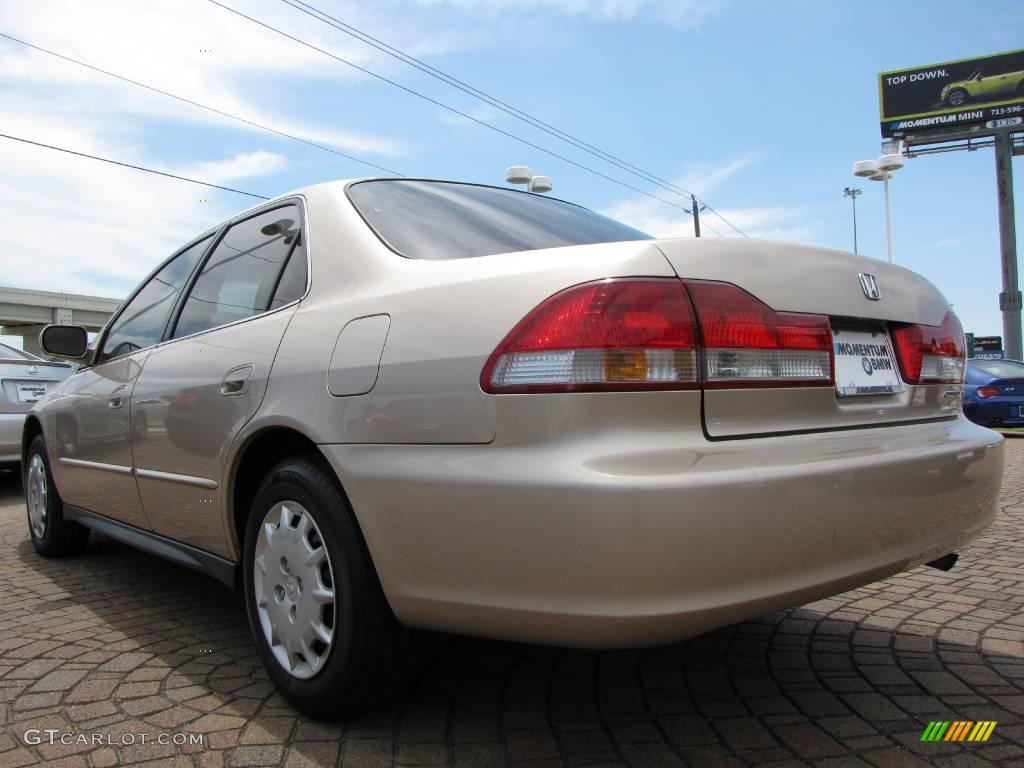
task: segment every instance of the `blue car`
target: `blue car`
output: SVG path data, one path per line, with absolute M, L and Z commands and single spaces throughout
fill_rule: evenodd
M 967 370 L 963 401 L 964 414 L 972 421 L 985 426 L 1024 426 L 1024 362 L 999 359 L 969 359 L 967 363 Z

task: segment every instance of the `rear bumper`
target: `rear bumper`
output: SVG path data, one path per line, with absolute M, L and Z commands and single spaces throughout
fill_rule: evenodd
M 982 425 L 1003 424 L 1012 426 L 1019 425 L 1024 425 L 1024 416 L 1021 411 L 1024 407 L 1024 398 L 998 397 L 986 400 L 970 400 L 964 402 L 964 412 L 970 420 Z
M 926 562 L 964 545 L 994 520 L 1002 471 L 1004 439 L 959 417 L 950 421 L 802 435 L 710 442 L 698 434 L 670 430 L 634 436 L 611 430 L 538 444 L 456 446 L 330 445 L 320 447 L 345 484 L 394 612 L 411 626 L 534 642 L 605 648 L 658 644 L 844 591 Z
M 22 432 L 26 415 L 25 413 L 0 413 L 0 463 L 20 462 Z

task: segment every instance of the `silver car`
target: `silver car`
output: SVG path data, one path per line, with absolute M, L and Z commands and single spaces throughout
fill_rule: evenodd
M 276 686 L 300 709 L 321 717 L 354 711 L 371 699 L 397 667 L 406 627 L 442 630 L 523 641 L 598 648 L 660 644 L 849 589 L 927 562 L 941 564 L 994 520 L 1003 464 L 1003 438 L 966 420 L 960 410 L 965 351 L 960 323 L 937 288 L 916 273 L 878 261 L 826 249 L 737 239 L 657 239 L 570 203 L 512 190 L 444 181 L 380 179 L 314 185 L 252 209 L 189 242 L 154 271 L 107 324 L 89 353 L 82 328 L 50 325 L 41 336 L 46 350 L 84 363 L 31 410 L 22 439 L 30 535 L 38 553 L 54 557 L 82 551 L 92 529 L 241 586 L 256 645 Z
M 25 417 L 32 405 L 44 396 L 48 389 L 71 373 L 73 366 L 63 362 L 53 362 L 0 342 L 0 466 L 16 466 L 21 459 L 21 441 Z

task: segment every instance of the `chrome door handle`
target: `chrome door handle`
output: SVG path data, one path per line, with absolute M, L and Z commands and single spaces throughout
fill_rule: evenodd
M 118 409 L 123 407 L 124 403 L 124 393 L 128 387 L 125 384 L 114 389 L 108 401 L 108 408 L 113 409 Z
M 232 369 L 225 374 L 220 386 L 220 394 L 224 396 L 230 396 L 243 394 L 246 390 L 251 376 L 254 370 L 254 364 L 246 364 Z

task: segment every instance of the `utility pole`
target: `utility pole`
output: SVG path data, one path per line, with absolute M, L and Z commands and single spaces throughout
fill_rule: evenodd
M 1010 132 L 1003 131 L 994 135 L 995 151 L 1002 280 L 1002 291 L 999 298 L 1003 324 L 1003 346 L 1006 357 L 1017 360 L 1022 360 L 1022 337 L 1021 316 L 1022 298 L 1019 290 L 1012 168 L 1013 141 Z
M 699 203 L 695 195 L 691 193 L 691 209 L 683 209 L 686 213 L 691 213 L 693 218 L 695 237 L 700 238 L 701 235 L 699 215 L 699 211 L 705 209 L 706 205 L 702 203 Z
M 857 230 L 856 207 L 856 197 L 863 193 L 861 189 L 853 187 L 844 187 L 844 196 L 851 198 L 853 214 L 853 233 L 854 253 L 858 255 L 858 237 Z

